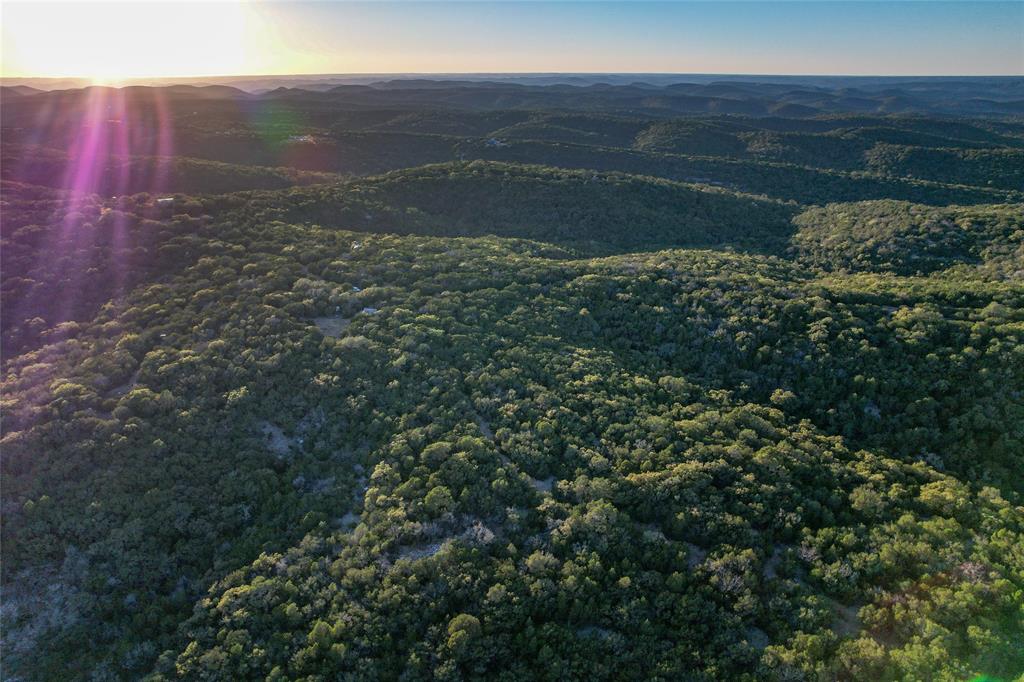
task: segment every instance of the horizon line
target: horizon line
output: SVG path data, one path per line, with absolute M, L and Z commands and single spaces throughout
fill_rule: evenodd
M 959 73 L 937 74 L 833 73 L 706 72 L 694 71 L 491 71 L 406 71 L 384 72 L 369 71 L 365 72 L 263 73 L 255 74 L 173 75 L 135 76 L 124 78 L 103 79 L 85 75 L 0 75 L 0 81 L 11 80 L 72 80 L 125 83 L 136 81 L 149 81 L 183 79 L 195 80 L 229 78 L 239 79 L 248 78 L 327 78 L 338 77 L 431 76 L 438 77 L 469 76 L 473 77 L 496 76 L 502 77 L 519 76 L 535 77 L 540 76 L 655 76 L 664 77 L 707 76 L 807 78 L 915 78 L 926 79 L 949 78 L 1024 78 L 1024 73 L 1003 73 L 969 74 Z

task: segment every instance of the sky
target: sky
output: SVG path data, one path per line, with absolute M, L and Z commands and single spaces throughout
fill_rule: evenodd
M 6 77 L 79 77 L 101 82 L 157 77 L 359 73 L 521 73 L 529 72 L 898 75 L 1024 75 L 1024 0 L 1013 2 L 902 0 L 886 2 L 846 1 L 572 2 L 193 2 L 183 1 L 61 2 L 5 0 L 0 6 L 0 74 Z

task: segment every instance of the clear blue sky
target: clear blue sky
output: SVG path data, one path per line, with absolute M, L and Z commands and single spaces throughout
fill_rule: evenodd
M 901 74 L 1024 74 L 1024 2 L 934 2 L 907 0 L 894 2 L 645 2 L 405 3 L 368 5 L 323 3 L 281 5 L 276 11 L 285 26 L 301 27 L 295 34 L 305 32 L 313 49 L 382 53 L 394 67 L 362 71 L 582 71 L 756 73 Z
M 1024 2 L 933 2 L 925 0 L 818 2 L 729 1 L 699 2 L 272 2 L 231 4 L 174 3 L 157 1 L 142 3 L 81 2 L 70 5 L 4 3 L 4 75 L 80 76 L 134 67 L 124 75 L 143 76 L 265 73 L 502 72 L 629 72 L 801 74 L 1024 74 Z M 56 17 L 73 15 L 67 27 L 88 25 L 89 30 L 54 31 Z M 155 31 L 157 26 L 173 26 L 175 30 Z

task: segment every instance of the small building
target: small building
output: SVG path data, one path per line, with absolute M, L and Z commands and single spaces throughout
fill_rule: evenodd
M 156 206 L 163 208 L 172 208 L 175 203 L 174 197 L 164 197 L 156 199 Z

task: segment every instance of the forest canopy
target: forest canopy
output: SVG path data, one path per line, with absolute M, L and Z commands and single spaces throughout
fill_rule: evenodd
M 394 88 L 351 97 L 294 90 L 261 98 L 167 89 L 176 147 L 169 156 L 140 128 L 137 149 L 84 160 L 73 143 L 87 109 L 72 91 L 5 97 L 0 260 L 3 346 L 2 529 L 4 679 L 43 680 L 429 679 L 908 680 L 1021 679 L 1024 666 L 1024 196 L 1019 169 L 1024 123 L 1010 116 L 894 115 L 845 111 L 687 112 L 588 91 L 576 104 L 540 87 L 491 101 L 488 89 L 428 94 Z M 152 114 L 146 88 L 123 93 L 142 121 Z M 32 129 L 33 113 L 62 105 L 47 129 Z

